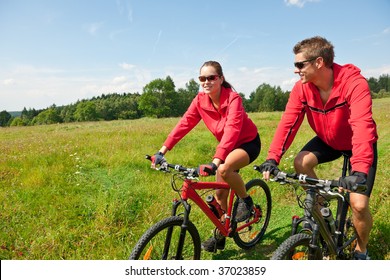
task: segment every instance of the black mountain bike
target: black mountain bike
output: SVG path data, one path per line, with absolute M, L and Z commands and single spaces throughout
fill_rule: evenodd
M 306 175 L 293 173 L 285 173 L 276 169 L 273 180 L 280 183 L 294 186 L 298 204 L 304 211 L 303 217 L 293 216 L 292 221 L 292 229 L 291 236 L 286 239 L 276 250 L 272 256 L 271 260 L 319 260 L 352 259 L 357 237 L 354 226 L 352 222 L 352 213 L 349 202 L 349 192 L 364 192 L 366 185 L 356 185 L 350 190 L 339 191 L 339 180 L 326 180 L 306 177 Z M 348 155 L 344 155 L 344 161 L 342 171 L 342 175 L 344 178 L 351 167 Z M 332 212 L 331 202 L 336 202 L 335 215 Z M 261 172 L 260 166 L 255 166 L 254 169 Z M 303 189 L 303 193 L 298 191 Z

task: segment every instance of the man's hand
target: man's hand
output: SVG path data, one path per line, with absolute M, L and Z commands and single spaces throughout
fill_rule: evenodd
M 277 166 L 277 164 L 276 160 L 272 159 L 267 159 L 265 162 L 260 165 L 260 171 L 263 172 L 263 177 L 265 180 L 269 180 L 270 178 L 270 174 L 274 174 L 275 170 L 279 170 Z
M 339 185 L 345 189 L 354 191 L 356 187 L 356 185 L 360 184 L 364 185 L 365 184 L 367 180 L 367 176 L 365 173 L 356 171 L 353 171 L 351 176 L 341 177 L 339 179 Z

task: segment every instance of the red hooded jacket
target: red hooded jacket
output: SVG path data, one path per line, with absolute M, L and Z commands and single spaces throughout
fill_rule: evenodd
M 274 159 L 279 163 L 282 156 L 290 146 L 306 114 L 309 124 L 314 131 L 323 141 L 336 150 L 352 150 L 351 164 L 354 171 L 368 173 L 369 169 L 373 162 L 373 144 L 377 141 L 378 137 L 375 123 L 372 117 L 372 101 L 368 84 L 366 80 L 360 73 L 360 69 L 353 65 L 349 64 L 342 66 L 337 64 L 333 64 L 334 83 L 330 97 L 324 106 L 321 100 L 319 90 L 314 84 L 310 83 L 303 84 L 299 80 L 295 85 L 290 95 L 285 111 L 279 124 L 269 150 L 267 159 Z
M 193 100 L 186 112 L 175 127 L 168 136 L 164 144 L 170 151 L 189 131 L 191 131 L 198 123 L 202 119 L 207 127 L 215 137 L 219 143 L 215 153 L 214 158 L 218 158 L 224 161 L 230 152 L 244 143 L 252 141 L 256 136 L 258 132 L 256 126 L 249 118 L 243 107 L 242 100 L 239 94 L 227 88 L 222 87 L 220 97 L 220 107 L 218 111 L 214 107 L 210 98 L 206 93 L 200 92 Z

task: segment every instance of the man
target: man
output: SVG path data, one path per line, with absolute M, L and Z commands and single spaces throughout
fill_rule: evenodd
M 272 171 L 276 169 L 283 155 L 290 146 L 306 114 L 308 122 L 317 135 L 305 145 L 294 160 L 294 167 L 297 173 L 301 173 L 316 178 L 315 167 L 319 164 L 337 159 L 344 153 L 350 153 L 352 169 L 350 175 L 339 180 L 342 187 L 350 187 L 358 183 L 367 183 L 367 190 L 364 194 L 350 193 L 350 200 L 353 213 L 353 222 L 358 235 L 354 256 L 355 259 L 368 259 L 367 247 L 370 231 L 372 227 L 372 218 L 369 208 L 369 199 L 375 179 L 377 156 L 376 144 L 378 137 L 375 123 L 372 117 L 372 101 L 368 84 L 366 80 L 360 73 L 360 69 L 351 64 L 341 66 L 333 62 L 334 56 L 333 45 L 324 38 L 318 36 L 303 40 L 295 45 L 293 49 L 295 56 L 295 73 L 299 75 L 300 79 L 292 89 L 285 111 L 276 131 L 268 153 L 267 159 L 261 166 L 264 178 L 268 180 Z

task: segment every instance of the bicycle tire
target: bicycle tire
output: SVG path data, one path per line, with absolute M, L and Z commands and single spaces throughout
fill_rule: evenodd
M 271 260 L 307 260 L 311 259 L 308 253 L 311 239 L 311 235 L 303 233 L 299 233 L 294 235 L 293 235 L 288 238 L 282 243 L 280 245 L 272 255 Z M 321 249 L 317 251 L 317 255 L 313 258 L 316 260 L 323 260 L 322 253 Z
M 160 260 L 164 259 L 173 260 L 181 260 L 192 259 L 196 260 L 200 259 L 201 251 L 201 243 L 199 233 L 194 224 L 190 221 L 188 221 L 182 255 L 177 258 L 176 253 L 177 246 L 179 242 L 179 237 L 184 219 L 180 216 L 171 216 L 158 222 L 149 228 L 142 236 L 136 244 L 129 258 L 131 260 L 136 260 L 140 259 L 147 260 Z M 171 228 L 173 230 L 169 242 L 166 241 L 167 234 Z M 168 254 L 164 255 L 163 251 L 166 244 L 168 244 Z
M 265 233 L 269 223 L 271 214 L 272 205 L 271 194 L 270 190 L 268 186 L 263 180 L 259 179 L 253 179 L 246 184 L 246 188 L 247 192 L 252 198 L 255 206 L 260 210 L 261 216 L 259 221 L 241 230 L 234 233 L 233 238 L 236 244 L 241 248 L 247 250 L 251 248 L 261 241 Z M 252 217 L 246 221 L 237 224 L 237 228 L 239 228 L 241 224 L 245 224 L 254 218 Z

